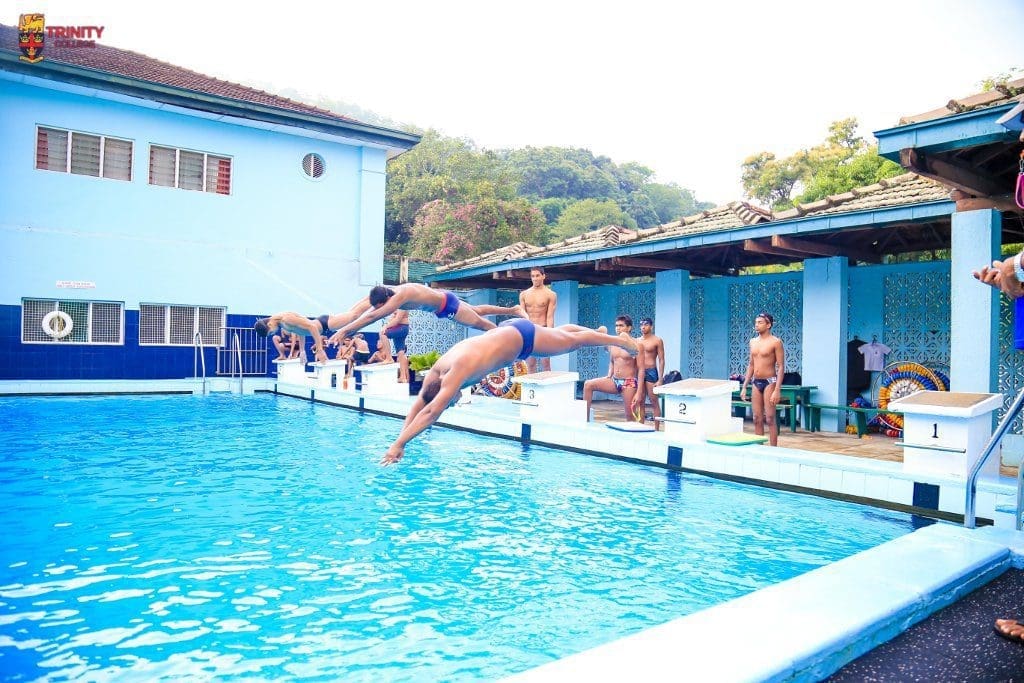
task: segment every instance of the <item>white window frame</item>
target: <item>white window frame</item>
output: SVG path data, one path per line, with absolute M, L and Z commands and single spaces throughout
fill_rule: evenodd
M 37 124 L 34 148 L 34 169 L 38 171 L 50 171 L 60 173 L 66 173 L 78 176 L 125 182 L 132 182 L 134 178 L 135 165 L 134 160 L 134 140 L 130 139 L 72 130 L 49 125 Z M 71 169 L 73 138 L 76 134 L 100 138 L 99 159 L 99 168 L 97 176 L 80 173 L 73 173 Z M 64 169 L 40 168 L 38 164 L 39 160 L 39 134 L 42 129 L 68 134 L 67 140 Z M 104 167 L 106 152 L 105 146 L 108 139 L 130 144 L 129 158 L 130 162 L 129 179 L 109 177 L 104 175 Z
M 160 346 L 183 347 L 194 346 L 196 333 L 200 332 L 201 309 L 220 311 L 221 317 L 220 334 L 217 339 L 202 339 L 202 346 L 215 348 L 225 346 L 224 339 L 226 324 L 227 306 L 221 306 L 180 304 L 169 304 L 146 302 L 140 302 L 139 315 L 139 346 Z M 164 312 L 164 318 L 162 336 L 162 342 L 142 342 L 142 306 L 162 308 Z M 171 342 L 172 308 L 193 308 L 193 328 L 188 342 Z
M 163 185 L 152 182 L 151 167 L 148 176 L 148 183 L 155 187 L 171 187 L 191 191 L 197 191 L 222 196 L 232 196 L 233 190 L 234 158 L 230 155 L 206 152 L 150 142 L 149 149 L 148 162 L 152 167 L 152 151 L 154 147 L 174 152 L 174 185 Z M 203 155 L 202 178 L 202 188 L 198 190 L 181 187 L 180 178 L 180 156 L 184 152 Z M 211 156 L 220 159 L 227 159 L 230 163 L 230 173 L 228 183 L 228 192 L 222 193 L 207 189 L 208 169 L 209 160 Z
M 27 297 L 22 299 L 21 308 L 21 344 L 38 344 L 42 345 L 65 344 L 104 346 L 124 346 L 125 334 L 125 309 L 124 302 L 110 301 L 89 301 L 66 299 L 38 298 Z M 87 305 L 86 341 L 78 341 L 70 339 L 57 339 L 49 338 L 25 339 L 25 314 L 26 304 L 31 303 L 42 305 L 52 304 L 51 312 L 62 310 L 61 304 L 71 307 L 83 305 Z M 118 341 L 92 341 L 94 324 L 93 307 L 98 304 L 107 305 L 114 305 L 118 307 Z M 45 336 L 45 332 L 40 329 L 40 334 Z

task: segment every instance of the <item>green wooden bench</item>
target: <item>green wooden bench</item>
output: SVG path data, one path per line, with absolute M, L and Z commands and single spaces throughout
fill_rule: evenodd
M 749 401 L 731 400 L 733 418 L 734 417 L 746 418 L 746 408 L 752 408 L 752 403 Z M 794 407 L 787 403 L 779 403 L 776 408 L 776 422 L 781 426 L 787 422 L 783 416 L 785 411 Z
M 821 410 L 830 410 L 845 411 L 853 416 L 858 438 L 862 437 L 867 431 L 868 422 L 878 415 L 901 415 L 904 413 L 878 408 L 859 408 L 851 406 L 814 403 L 809 403 L 804 407 L 807 418 L 807 427 L 810 432 L 820 431 Z

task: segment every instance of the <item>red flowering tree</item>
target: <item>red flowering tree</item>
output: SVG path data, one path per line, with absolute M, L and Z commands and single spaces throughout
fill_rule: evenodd
M 546 224 L 543 213 L 523 199 L 507 201 L 488 196 L 470 203 L 453 204 L 443 198 L 424 204 L 416 214 L 411 237 L 411 256 L 445 264 L 478 255 L 518 241 L 537 243 Z

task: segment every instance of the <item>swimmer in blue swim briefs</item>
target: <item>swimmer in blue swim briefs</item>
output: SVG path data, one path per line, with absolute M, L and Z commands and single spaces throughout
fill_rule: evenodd
M 332 345 L 341 341 L 348 333 L 362 328 L 399 310 L 412 311 L 420 310 L 433 313 L 439 318 L 452 320 L 467 326 L 486 331 L 495 328 L 495 323 L 481 316 L 502 315 L 524 317 L 523 310 L 518 306 L 506 307 L 490 305 L 472 305 L 460 300 L 457 296 L 450 292 L 415 283 L 408 283 L 395 286 L 375 286 L 367 297 L 368 307 L 359 316 L 339 327 L 329 341 Z
M 323 335 L 327 332 L 327 315 L 314 319 L 310 319 L 293 312 L 284 312 L 256 320 L 254 328 L 259 336 L 266 337 L 282 329 L 292 334 L 302 337 L 311 336 L 313 340 L 313 350 L 317 361 L 327 361 Z
M 656 427 L 661 414 L 659 397 L 654 393 L 654 388 L 663 384 L 661 379 L 665 374 L 665 367 L 666 357 L 664 345 L 664 341 L 653 333 L 653 320 L 649 317 L 641 317 L 640 322 L 641 341 L 644 351 L 644 366 L 645 392 L 640 404 L 640 421 L 644 421 L 646 414 L 646 404 L 650 403 Z
M 524 319 L 508 320 L 500 326 L 457 343 L 438 359 L 424 378 L 423 387 L 411 407 L 398 437 L 382 458 L 382 464 L 391 464 L 403 458 L 407 443 L 435 422 L 443 411 L 458 400 L 461 389 L 478 383 L 488 374 L 527 356 L 549 357 L 593 346 L 613 346 L 635 356 L 640 350 L 635 340 L 625 336 L 612 336 L 603 332 L 575 325 L 565 325 L 553 328 L 539 327 Z
M 778 443 L 778 426 L 776 418 L 776 408 L 780 398 L 780 390 L 783 380 L 785 361 L 784 349 L 781 340 L 772 334 L 774 320 L 771 314 L 763 312 L 755 316 L 754 327 L 757 336 L 750 340 L 750 359 L 741 390 L 740 399 L 746 401 L 748 383 L 754 386 L 751 398 L 751 405 L 756 435 L 764 435 L 766 421 L 768 424 L 769 444 L 775 447 Z

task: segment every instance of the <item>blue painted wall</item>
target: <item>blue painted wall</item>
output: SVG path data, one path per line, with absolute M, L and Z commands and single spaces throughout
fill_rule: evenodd
M 178 356 L 188 355 L 188 375 L 192 371 L 191 347 L 139 347 L 133 333 L 140 303 L 226 306 L 230 320 L 291 309 L 310 316 L 346 309 L 382 278 L 385 150 L 289 133 L 293 129 L 265 130 L 235 119 L 215 120 L 176 108 L 155 109 L 152 103 L 30 78 L 21 83 L 0 71 L 0 243 L 0 378 L 22 377 L 21 363 L 33 365 L 32 377 L 75 376 L 53 369 L 80 361 L 83 377 L 182 376 Z M 54 349 L 20 343 L 20 307 L 22 298 L 123 302 L 126 313 L 125 347 L 62 344 Z M 133 140 L 133 180 L 129 182 L 35 169 L 36 125 Z M 150 143 L 228 156 L 233 160 L 230 196 L 149 185 L 148 180 Z M 321 179 L 311 180 L 302 173 L 301 159 L 312 151 L 324 157 L 327 171 Z M 96 283 L 94 288 L 79 290 L 56 288 L 58 279 Z

